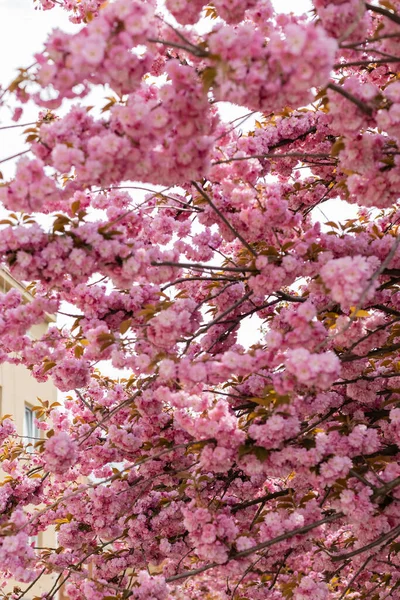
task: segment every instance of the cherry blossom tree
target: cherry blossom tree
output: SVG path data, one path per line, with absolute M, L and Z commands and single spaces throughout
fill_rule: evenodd
M 400 598 L 400 206 L 400 1 L 369 3 L 358 0 L 314 0 L 314 11 L 302 17 L 275 12 L 268 0 L 165 0 L 36 0 L 42 9 L 66 9 L 77 26 L 73 35 L 54 30 L 31 66 L 2 91 L 3 110 L 13 106 L 16 127 L 28 101 L 38 106 L 38 120 L 24 130 L 29 149 L 18 159 L 14 178 L 0 187 L 0 200 L 10 213 L 0 226 L 0 257 L 17 279 L 27 282 L 34 299 L 27 305 L 16 290 L 1 295 L 0 359 L 28 367 L 39 382 L 51 378 L 66 398 L 63 406 L 42 400 L 34 410 L 44 438 L 29 449 L 8 416 L 0 424 L 4 479 L 0 487 L 0 569 L 3 581 L 13 578 L 21 583 L 6 598 L 21 600 L 44 574 L 56 573 L 55 583 L 42 598 L 52 600 L 61 587 L 71 600 L 323 600 Z M 355 219 L 324 221 L 318 209 L 334 198 L 356 206 Z M 54 312 L 68 313 L 71 327 L 51 327 L 40 340 L 28 337 L 29 328 Z M 58 531 L 58 548 L 36 547 L 31 537 L 54 525 Z M 221 107 L 223 101 L 243 107 L 243 119 L 229 121 Z M 109 361 L 124 374 L 114 379 L 101 374 L 100 361 Z M 107 97 L 99 106 L 89 106 L 93 89 Z

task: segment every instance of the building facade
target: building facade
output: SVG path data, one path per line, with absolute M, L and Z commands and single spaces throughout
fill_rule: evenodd
M 41 438 L 42 434 L 34 424 L 34 413 L 32 409 L 38 402 L 38 398 L 52 402 L 57 401 L 57 390 L 51 381 L 40 383 L 35 380 L 28 369 L 23 366 L 4 363 L 0 365 L 0 415 L 12 415 L 18 434 L 24 437 L 24 441 L 34 443 L 37 438 Z M 26 302 L 31 300 L 32 296 L 21 283 L 16 280 L 4 269 L 0 269 L 0 292 L 4 293 L 14 288 L 21 292 Z M 44 593 L 52 588 L 56 576 L 50 575 L 42 578 L 28 593 L 23 599 L 29 600 Z M 32 539 L 32 543 L 39 548 L 46 547 L 56 547 L 56 536 L 54 531 L 45 531 Z M 53 315 L 48 315 L 45 322 L 35 326 L 30 330 L 29 335 L 36 339 L 44 334 L 51 323 L 55 323 L 56 319 Z M 10 582 L 3 591 L 11 591 L 16 583 Z M 0 470 L 0 483 L 3 478 Z M 22 588 L 27 588 L 26 583 Z

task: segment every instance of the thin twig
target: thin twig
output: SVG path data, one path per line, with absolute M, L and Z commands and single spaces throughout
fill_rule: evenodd
M 23 127 L 27 126 L 36 125 L 36 122 L 33 122 L 29 123 L 17 124 L 6 126 L 2 126 L 1 125 L 0 130 L 5 130 L 14 128 Z
M 340 70 L 340 69 L 352 66 L 367 66 L 371 64 L 377 64 L 396 63 L 400 63 L 400 58 L 394 57 L 384 59 L 377 59 L 365 60 L 351 61 L 344 63 L 337 63 L 332 66 L 336 70 Z
M 18 157 L 26 154 L 31 151 L 29 150 L 31 149 L 26 149 L 28 150 L 23 151 L 8 157 L 4 159 L 0 160 L 0 164 L 8 161 Z
M 288 495 L 291 489 L 287 489 L 274 492 L 270 493 L 255 499 L 246 502 L 240 503 L 235 504 L 231 506 L 231 511 L 234 513 L 240 510 L 243 510 L 249 507 L 275 499 L 284 496 Z
M 170 266 L 180 268 L 186 268 L 196 270 L 201 270 L 206 269 L 210 270 L 219 271 L 239 272 L 241 273 L 246 272 L 250 272 L 256 274 L 260 273 L 257 269 L 246 267 L 241 267 L 239 268 L 233 267 L 213 266 L 204 264 L 196 263 L 181 263 L 170 261 L 162 261 L 160 262 L 156 261 L 152 261 L 151 264 L 153 266 Z
M 213 202 L 207 193 L 194 181 L 191 181 L 192 184 L 201 195 L 204 200 L 208 203 L 237 239 L 239 239 L 245 248 L 255 257 L 257 257 L 257 253 L 255 251 L 247 242 L 242 236 L 231 224 L 224 215 L 219 209 Z
M 343 600 L 357 578 L 361 573 L 374 556 L 369 556 L 354 575 L 341 595 L 338 600 Z
M 220 160 L 213 162 L 212 165 L 224 164 L 236 161 L 241 161 L 253 159 L 269 159 L 292 158 L 296 158 L 303 159 L 308 162 L 306 158 L 314 158 L 329 159 L 333 158 L 328 154 L 326 153 L 292 152 L 287 153 L 283 153 L 279 154 L 271 153 L 259 154 L 237 157 L 233 157 L 228 159 Z
M 198 57 L 202 57 L 204 58 L 209 56 L 209 53 L 202 49 L 197 47 L 187 47 L 177 43 L 163 40 L 155 38 L 148 38 L 147 41 L 151 43 L 155 43 L 165 45 L 163 46 L 171 47 L 183 50 Z
M 340 512 L 328 516 L 323 519 L 314 522 L 310 524 L 287 532 L 267 541 L 231 555 L 227 562 L 241 558 L 249 556 L 254 553 L 276 544 L 280 542 L 295 536 L 304 534 L 322 525 L 336 520 L 343 517 L 344 513 Z M 222 564 L 216 562 L 212 562 L 195 569 L 176 575 L 166 578 L 166 583 L 188 578 L 219 566 Z
M 373 112 L 371 108 L 364 103 L 342 87 L 333 83 L 329 83 L 327 87 L 332 90 L 337 92 L 357 106 L 365 115 L 372 116 Z

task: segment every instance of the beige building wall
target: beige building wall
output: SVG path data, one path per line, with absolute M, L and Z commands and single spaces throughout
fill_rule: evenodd
M 24 424 L 25 414 L 25 407 L 31 408 L 39 404 L 37 399 L 47 400 L 51 403 L 57 400 L 57 390 L 51 381 L 40 383 L 33 377 L 28 369 L 23 366 L 2 363 L 0 367 L 0 412 L 1 416 L 8 414 L 12 415 L 18 434 L 22 436 L 25 432 Z M 30 293 L 5 270 L 0 269 L 0 292 L 6 292 L 12 288 L 17 288 L 24 296 L 27 303 L 33 298 Z M 38 583 L 24 596 L 24 600 L 29 600 L 51 590 L 57 575 L 43 576 Z M 56 547 L 56 536 L 54 531 L 40 532 L 35 543 L 40 547 Z M 45 323 L 34 326 L 29 333 L 34 338 L 39 338 L 45 333 L 50 323 L 55 323 L 55 316 L 48 315 Z M 16 584 L 23 589 L 27 588 L 29 584 L 17 584 L 10 581 L 4 591 L 11 591 Z M 0 482 L 4 476 L 0 470 Z

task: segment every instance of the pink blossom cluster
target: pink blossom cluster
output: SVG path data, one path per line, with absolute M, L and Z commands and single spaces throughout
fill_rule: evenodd
M 237 26 L 223 25 L 215 28 L 209 38 L 209 50 L 220 59 L 215 63 L 216 73 L 214 85 L 214 94 L 217 100 L 222 100 L 244 105 L 253 110 L 268 111 L 286 106 L 295 106 L 307 103 L 310 97 L 310 87 L 324 85 L 328 78 L 337 46 L 335 41 L 327 36 L 323 28 L 311 27 L 307 24 L 289 23 L 276 33 L 272 33 L 268 44 L 265 44 L 263 33 L 248 22 Z M 241 51 L 242 47 L 247 47 L 246 56 Z
M 390 424 L 393 430 L 394 435 L 396 440 L 400 440 L 400 409 L 396 408 L 390 411 Z
M 267 420 L 265 424 L 252 424 L 249 428 L 249 433 L 253 439 L 257 442 L 257 444 L 268 449 L 275 447 L 279 447 L 282 443 L 298 434 L 300 430 L 300 424 L 297 417 L 285 416 L 275 414 Z
M 329 117 L 333 131 L 339 135 L 346 135 L 346 142 L 348 137 L 351 144 L 357 143 L 357 138 L 354 134 L 367 127 L 375 124 L 375 119 L 367 111 L 363 111 L 356 103 L 349 105 L 344 96 L 340 96 L 333 90 L 328 90 L 328 98 L 332 102 L 332 106 L 329 112 Z M 343 90 L 349 93 L 366 106 L 373 107 L 374 99 L 379 95 L 379 88 L 374 82 L 361 80 L 355 76 L 351 76 L 345 79 L 343 86 Z
M 314 6 L 320 19 L 325 29 L 332 35 L 341 39 L 362 39 L 362 37 L 367 35 L 370 24 L 370 20 L 364 4 L 358 0 L 314 0 Z
M 7 209 L 21 211 L 28 213 L 43 210 L 48 213 L 57 208 L 60 196 L 60 192 L 57 187 L 56 181 L 45 173 L 43 162 L 37 159 L 31 160 L 25 158 L 21 158 L 18 163 L 15 180 L 9 186 L 0 188 L 0 200 Z
M 344 149 L 340 153 L 340 167 L 344 173 L 348 172 L 346 183 L 347 190 L 346 195 L 349 201 L 369 207 L 375 206 L 383 208 L 389 207 L 395 203 L 397 198 L 397 188 L 400 176 L 400 165 L 398 155 L 392 155 L 385 149 L 386 137 L 375 133 L 366 132 L 354 139 L 346 140 Z
M 78 452 L 76 442 L 65 432 L 60 432 L 55 434 L 46 441 L 43 457 L 47 469 L 53 473 L 62 474 L 75 465 L 78 459 Z
M 98 16 L 79 32 L 73 35 L 68 35 L 56 29 L 50 36 L 45 47 L 45 52 L 36 56 L 39 66 L 36 77 L 41 86 L 52 86 L 58 93 L 58 98 L 51 101 L 40 100 L 42 104 L 53 108 L 60 105 L 62 98 L 81 97 L 87 93 L 90 84 L 108 83 L 117 94 L 129 93 L 139 84 L 142 77 L 150 68 L 152 61 L 152 52 L 143 54 L 130 52 L 131 48 L 145 43 L 148 37 L 155 37 L 157 27 L 153 18 L 154 2 L 148 1 L 144 2 L 123 0 L 117 0 L 100 11 Z M 78 85 L 83 85 L 83 91 L 74 91 Z
M 201 507 L 193 510 L 184 510 L 185 525 L 200 557 L 206 557 L 219 563 L 224 563 L 228 557 L 228 553 L 226 544 L 232 542 L 235 538 L 238 532 L 237 528 L 232 517 L 228 514 L 219 514 L 214 520 L 208 510 Z
M 66 392 L 73 389 L 86 387 L 89 383 L 90 379 L 90 366 L 87 360 L 74 358 L 65 358 L 58 363 L 52 370 L 52 376 L 55 384 L 60 391 Z
M 138 574 L 137 581 L 139 585 L 134 591 L 133 597 L 138 600 L 146 600 L 149 598 L 156 600 L 166 600 L 169 596 L 168 591 L 168 587 L 165 583 L 165 580 L 159 576 L 153 577 L 149 575 L 147 571 L 142 571 Z
M 376 119 L 378 126 L 392 136 L 398 140 L 400 135 L 400 117 L 399 113 L 400 107 L 400 87 L 398 82 L 394 82 L 387 86 L 385 90 L 385 96 L 389 103 L 389 106 L 386 110 L 382 109 L 378 111 Z
M 39 383 L 51 379 L 63 395 L 58 404 L 43 397 L 35 408 L 35 424 L 45 437 L 32 449 L 8 416 L 0 422 L 0 579 L 19 581 L 9 599 L 37 594 L 29 585 L 44 572 L 57 582 L 45 600 L 52 600 L 62 586 L 70 600 L 134 599 L 139 600 L 287 600 L 397 597 L 399 576 L 400 424 L 400 304 L 398 86 L 400 1 L 365 3 L 354 0 L 314 0 L 314 12 L 302 15 L 278 12 L 268 0 L 158 1 L 42 0 L 43 9 L 61 5 L 80 26 L 71 34 L 54 30 L 33 67 L 22 71 L 1 97 L 17 125 L 25 122 L 23 107 L 29 98 L 39 106 L 60 107 L 60 115 L 42 111 L 26 133 L 29 155 L 18 162 L 15 177 L 0 186 L 0 199 L 9 212 L 0 225 L 0 253 L 6 290 L 17 279 L 28 284 L 27 292 L 8 291 L 0 296 L 0 363 L 27 369 Z M 88 93 L 100 88 L 109 98 L 90 107 Z M 223 102 L 237 103 L 237 114 L 227 116 Z M 47 531 L 57 532 L 55 542 L 46 547 Z M 119 371 L 115 376 L 105 371 L 105 361 Z M 60 313 L 56 324 L 49 315 Z
M 110 122 L 96 121 L 83 109 L 74 108 L 63 118 L 49 124 L 43 123 L 40 129 L 40 143 L 35 144 L 35 153 L 58 170 L 67 174 L 73 167 L 77 176 L 74 185 L 84 186 L 95 177 L 99 185 L 103 186 L 124 179 L 142 180 L 158 182 L 162 181 L 167 185 L 180 179 L 197 178 L 200 173 L 207 171 L 216 117 L 211 112 L 207 118 L 208 104 L 199 80 L 193 77 L 192 70 L 171 60 L 166 68 L 171 83 L 161 86 L 142 84 L 137 92 L 130 94 L 126 103 L 111 107 Z
M 195 314 L 196 308 L 196 303 L 190 299 L 183 299 L 175 302 L 174 305 L 161 312 L 152 319 L 147 330 L 147 334 L 149 341 L 158 347 L 167 349 L 191 334 L 197 329 L 200 319 L 200 315 L 196 318 Z
M 16 534 L 4 537 L 0 546 L 0 556 L 3 572 L 9 573 L 16 579 L 22 582 L 27 583 L 33 581 L 36 575 L 34 570 L 30 566 L 30 562 L 34 559 L 35 555 L 33 550 L 29 544 L 29 536 L 23 531 Z
M 294 600 L 308 600 L 312 598 L 316 600 L 328 600 L 329 596 L 329 589 L 326 583 L 316 580 L 309 576 L 307 576 L 302 578 L 299 586 L 294 590 L 294 594 L 293 596 Z
M 166 5 L 168 9 L 181 24 L 191 24 L 197 22 L 200 16 L 200 12 L 206 5 L 205 0 L 167 0 Z M 214 5 L 217 15 L 229 23 L 233 23 L 240 22 L 244 17 L 246 11 L 256 6 L 258 0 L 216 0 Z
M 373 258 L 366 258 L 362 256 L 347 257 L 329 260 L 321 267 L 321 277 L 325 285 L 329 288 L 332 299 L 340 304 L 344 310 L 348 310 L 351 305 L 359 306 L 360 303 L 364 303 L 373 297 L 376 287 L 376 283 L 372 281 L 368 283 L 377 266 L 377 261 Z M 368 284 L 368 289 L 365 291 Z
M 330 351 L 317 354 L 311 353 L 304 348 L 296 348 L 288 351 L 286 355 L 286 368 L 289 373 L 293 374 L 300 384 L 321 389 L 328 389 L 337 378 L 340 372 L 340 360 Z
M 71 13 L 70 18 L 71 22 L 76 23 L 85 22 L 98 15 L 98 11 L 104 3 L 102 0 L 62 0 L 62 7 Z M 44 11 L 54 8 L 57 4 L 52 0 L 37 0 Z
M 8 418 L 7 418 L 0 420 L 0 439 L 2 444 L 8 437 L 13 435 L 16 433 L 16 429 L 14 424 L 13 421 Z

